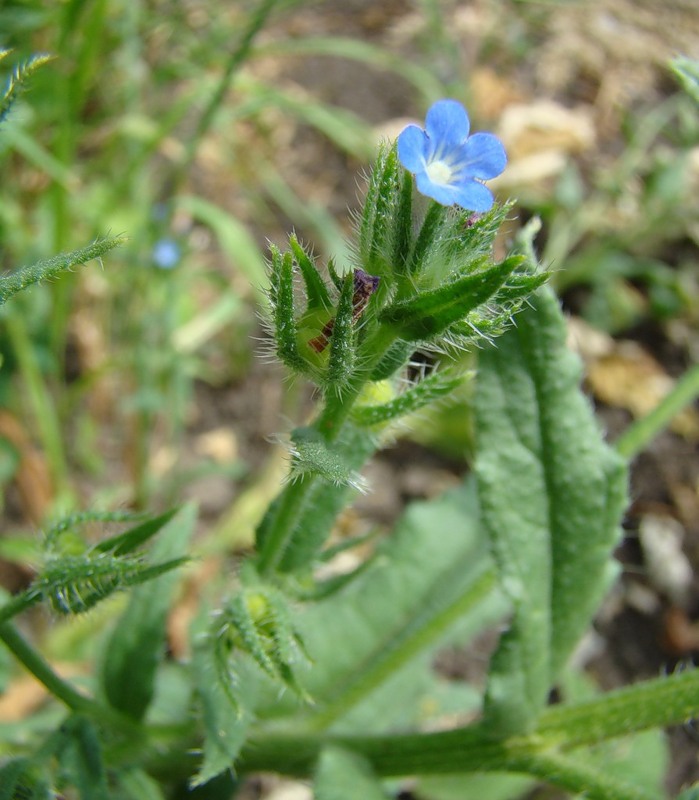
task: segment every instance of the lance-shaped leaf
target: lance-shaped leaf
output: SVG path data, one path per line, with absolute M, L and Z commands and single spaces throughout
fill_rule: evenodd
M 371 381 L 378 381 L 386 379 L 392 376 L 402 367 L 407 363 L 415 348 L 412 343 L 401 340 L 396 340 L 388 349 L 377 365 L 372 371 L 371 376 Z
M 337 387 L 342 387 L 348 380 L 355 365 L 355 342 L 353 297 L 354 291 L 354 280 L 353 273 L 349 272 L 344 278 L 330 340 L 330 351 L 328 367 L 326 377 L 328 383 Z
M 123 243 L 124 239 L 119 237 L 101 239 L 88 246 L 22 267 L 12 274 L 0 276 L 0 305 L 4 304 L 13 295 L 45 279 L 52 279 L 75 266 L 97 259 L 113 248 Z
M 329 310 L 333 305 L 326 286 L 312 261 L 294 235 L 289 240 L 291 249 L 300 269 L 305 284 L 307 305 L 308 310 Z
M 271 276 L 270 297 L 273 308 L 273 320 L 277 354 L 281 361 L 292 370 L 306 371 L 308 365 L 299 353 L 297 341 L 297 328 L 295 316 L 293 280 L 293 261 L 292 254 L 288 252 L 282 255 L 276 247 L 271 247 Z
M 95 800 L 109 800 L 111 794 L 107 785 L 107 778 L 101 746 L 96 728 L 92 721 L 80 716 L 73 716 L 62 724 L 55 741 L 56 753 L 63 774 L 77 788 L 78 796 Z
M 626 472 L 621 459 L 603 441 L 591 409 L 579 387 L 580 363 L 565 347 L 566 329 L 557 301 L 550 291 L 542 290 L 495 346 L 482 351 L 477 384 L 476 411 L 478 450 L 476 464 L 483 525 L 491 540 L 503 587 L 515 611 L 491 663 L 486 706 L 486 722 L 499 732 L 521 731 L 533 724 L 569 655 L 586 628 L 614 572 L 611 554 L 618 539 L 620 518 L 626 501 Z
M 353 419 L 356 424 L 364 426 L 370 426 L 382 424 L 414 412 L 439 398 L 447 395 L 455 389 L 463 380 L 463 374 L 458 374 L 453 370 L 446 369 L 431 374 L 389 402 L 378 405 L 355 406 L 352 413 Z
M 4 90 L 0 99 L 0 124 L 5 120 L 12 106 L 24 89 L 29 79 L 36 70 L 52 59 L 52 56 L 45 54 L 38 54 L 15 66 L 7 82 Z M 5 50 L 0 50 L 0 61 L 8 56 L 11 51 Z
M 234 761 L 244 742 L 253 717 L 251 709 L 255 703 L 249 686 L 244 693 L 238 685 L 232 683 L 227 651 L 223 653 L 209 631 L 210 619 L 203 613 L 195 622 L 193 633 L 192 677 L 200 707 L 204 733 L 202 760 L 199 770 L 192 780 L 192 786 L 200 786 L 232 767 Z
M 380 322 L 397 328 L 397 334 L 401 339 L 415 341 L 430 339 L 444 332 L 450 325 L 463 319 L 473 310 L 490 299 L 507 280 L 510 275 L 524 261 L 522 256 L 511 256 L 499 264 L 475 273 L 467 275 L 433 290 L 420 292 L 417 296 L 408 300 L 397 302 L 385 308 L 379 315 Z
M 390 263 L 396 276 L 406 274 L 411 249 L 412 235 L 412 200 L 413 186 L 412 175 L 406 171 L 402 172 L 400 190 L 392 234 L 392 250 L 390 256 Z
M 134 590 L 127 606 L 109 640 L 104 657 L 103 680 L 104 691 L 111 705 L 136 719 L 143 719 L 153 696 L 157 668 L 164 655 L 165 625 L 177 579 L 176 574 L 164 575 Z M 175 557 L 184 551 L 193 532 L 196 516 L 196 508 L 190 504 L 182 508 L 162 529 L 149 554 L 153 561 Z
M 402 182 L 401 178 L 402 170 L 398 161 L 396 148 L 383 145 L 380 151 L 370 177 L 359 229 L 359 252 L 363 268 L 372 275 L 384 276 L 386 273 L 387 259 L 391 254 L 390 247 L 395 238 L 394 227 L 397 223 L 400 230 L 405 228 L 405 222 L 395 213 L 401 208 L 405 214 L 405 206 L 400 202 Z

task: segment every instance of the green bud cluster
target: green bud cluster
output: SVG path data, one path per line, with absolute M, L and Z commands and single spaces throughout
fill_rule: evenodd
M 292 235 L 288 252 L 272 248 L 270 294 L 276 354 L 291 371 L 306 375 L 326 391 L 339 391 L 355 382 L 360 374 L 364 380 L 381 380 L 403 367 L 416 347 L 463 348 L 502 331 L 525 297 L 547 279 L 525 255 L 513 254 L 496 263 L 493 258 L 494 240 L 510 206 L 497 206 L 482 216 L 465 210 L 431 203 L 424 212 L 423 202 L 414 198 L 412 176 L 399 165 L 395 146 L 383 146 L 370 178 L 365 202 L 358 226 L 357 267 L 343 276 L 338 276 L 332 261 L 328 266 L 329 281 L 324 280 L 313 259 Z M 304 302 L 301 308 L 295 286 L 295 275 L 302 277 Z

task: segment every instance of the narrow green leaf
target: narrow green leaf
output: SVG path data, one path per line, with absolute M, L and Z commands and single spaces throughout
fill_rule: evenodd
M 277 248 L 271 246 L 272 269 L 270 293 L 273 309 L 274 332 L 276 341 L 277 354 L 281 361 L 292 370 L 306 371 L 306 363 L 299 353 L 297 339 L 297 328 L 295 318 L 293 278 L 293 262 L 291 253 L 281 254 Z
M 393 238 L 390 262 L 396 275 L 402 275 L 406 273 L 410 253 L 413 221 L 412 216 L 412 205 L 413 183 L 411 174 L 404 170 L 401 175 L 399 200 L 397 206 L 393 223 Z
M 351 751 L 335 746 L 328 746 L 321 751 L 314 778 L 314 800 L 388 800 L 388 795 L 384 792 L 378 779 L 374 776 L 369 763 L 365 758 Z
M 518 316 L 518 323 L 481 354 L 476 401 L 478 452 L 476 467 L 484 528 L 491 539 L 503 589 L 513 603 L 514 615 L 491 662 L 485 720 L 499 732 L 519 732 L 531 726 L 545 704 L 552 685 L 591 618 L 615 571 L 610 553 L 618 539 L 620 518 L 626 501 L 626 473 L 622 460 L 604 444 L 588 402 L 580 390 L 580 364 L 565 346 L 566 332 L 563 318 L 553 293 L 543 290 L 532 299 L 532 305 Z
M 699 104 L 699 60 L 685 57 L 676 57 L 670 63 L 671 68 L 687 93 Z
M 493 296 L 522 261 L 521 256 L 513 256 L 494 266 L 475 273 L 467 275 L 433 290 L 421 292 L 415 297 L 405 301 L 399 301 L 387 307 L 380 313 L 379 318 L 382 323 L 395 326 L 399 337 L 406 340 L 418 341 L 432 338 L 445 331 L 451 324 L 463 319 L 473 310 Z
M 412 274 L 419 273 L 423 269 L 425 255 L 432 250 L 442 228 L 448 218 L 449 209 L 433 201 L 429 207 L 421 226 L 420 231 L 415 240 L 409 261 L 408 272 Z
M 110 800 L 102 754 L 102 750 L 95 725 L 89 720 L 80 716 L 73 716 L 61 726 L 61 740 L 56 750 L 61 770 L 65 776 L 77 789 L 81 798 L 89 798 L 89 800 Z
M 326 286 L 312 261 L 298 241 L 294 234 L 290 238 L 290 246 L 294 256 L 300 268 L 305 285 L 308 310 L 330 310 L 333 305 Z
M 353 316 L 354 311 L 353 306 L 354 280 L 353 273 L 351 272 L 345 275 L 337 308 L 332 333 L 330 339 L 330 352 L 326 378 L 329 384 L 334 387 L 340 388 L 346 384 L 352 372 L 355 362 L 355 334 Z
M 90 522 L 126 522 L 133 521 L 143 518 L 142 514 L 126 511 L 99 511 L 92 510 L 77 512 L 60 519 L 47 530 L 44 537 L 44 550 L 51 551 L 57 547 L 62 536 L 67 533 L 72 532 L 80 526 Z M 99 544 L 94 547 L 93 551 L 102 551 Z
M 359 232 L 359 250 L 362 266 L 369 274 L 384 276 L 391 256 L 392 243 L 395 239 L 394 226 L 397 220 L 400 231 L 404 228 L 405 222 L 403 218 L 398 218 L 396 213 L 401 204 L 402 169 L 398 161 L 396 146 L 382 144 L 370 177 L 369 185 L 364 205 Z
M 45 54 L 37 54 L 15 67 L 6 84 L 2 97 L 0 97 L 0 125 L 6 119 L 12 106 L 22 92 L 26 87 L 27 82 L 35 71 L 52 59 L 52 56 Z M 0 53 L 0 61 L 11 52 L 3 49 Z
M 56 256 L 19 269 L 10 275 L 0 276 L 0 305 L 4 304 L 11 297 L 18 292 L 45 279 L 51 279 L 76 266 L 95 259 L 99 259 L 108 251 L 124 242 L 124 237 L 114 237 L 97 240 L 92 244 L 74 251 Z
M 150 565 L 134 559 L 118 558 L 102 555 L 95 557 L 87 554 L 80 556 L 63 556 L 51 558 L 25 594 L 31 605 L 37 596 L 50 604 L 53 611 L 60 614 L 77 614 L 84 613 L 117 591 L 142 584 L 185 563 L 186 558 L 174 559 Z
M 379 381 L 390 377 L 406 364 L 415 347 L 412 343 L 401 340 L 396 340 L 389 348 L 378 364 L 371 373 L 371 381 Z
M 156 670 L 163 656 L 166 620 L 178 576 L 170 573 L 134 590 L 127 607 L 119 620 L 106 648 L 102 678 L 105 695 L 113 707 L 136 719 L 142 719 L 153 697 Z M 196 508 L 190 504 L 183 507 L 162 529 L 151 550 L 150 557 L 155 562 L 177 556 L 185 550 L 193 532 L 196 516 Z
M 463 374 L 458 374 L 453 370 L 445 369 L 433 373 L 408 389 L 389 402 L 379 405 L 354 406 L 352 417 L 356 424 L 366 426 L 382 424 L 417 411 L 437 399 L 449 394 L 460 385 L 464 378 Z
M 179 509 L 175 508 L 157 517 L 152 518 L 120 534 L 102 541 L 91 549 L 95 552 L 111 552 L 116 556 L 121 556 L 131 552 L 158 533 L 175 515 Z
M 122 795 L 119 796 L 126 800 L 164 800 L 164 794 L 158 782 L 141 769 L 120 769 L 118 773 L 117 778 Z
M 209 620 L 203 615 L 196 623 L 193 639 L 195 643 L 192 660 L 193 681 L 199 701 L 204 729 L 204 739 L 202 765 L 192 781 L 192 786 L 201 786 L 232 767 L 237 755 L 245 741 L 248 729 L 253 719 L 249 709 L 254 702 L 250 691 L 242 691 L 238 685 L 233 686 L 236 696 L 233 702 L 231 696 L 230 675 L 222 676 L 218 652 L 208 632 Z

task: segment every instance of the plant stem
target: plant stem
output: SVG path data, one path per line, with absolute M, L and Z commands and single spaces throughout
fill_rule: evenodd
M 263 549 L 259 553 L 257 567 L 260 575 L 269 575 L 275 570 L 291 540 L 309 494 L 318 479 L 317 475 L 307 474 L 288 484 L 278 499 L 278 503 L 272 514 Z M 325 404 L 313 426 L 324 438 L 326 442 L 332 442 L 338 438 L 357 398 L 369 378 L 372 369 L 379 361 L 394 339 L 394 333 L 380 327 L 374 331 L 373 336 L 368 337 L 364 350 L 368 355 L 364 367 L 356 372 L 349 384 L 340 391 L 327 392 Z
M 85 714 L 98 721 L 108 723 L 131 736 L 136 736 L 140 729 L 134 722 L 108 706 L 101 704 L 77 691 L 74 686 L 57 675 L 50 665 L 21 635 L 10 622 L 0 623 L 0 639 L 27 670 L 54 696 L 72 711 Z
M 72 685 L 58 676 L 44 658 L 24 639 L 13 625 L 9 623 L 1 623 L 0 628 L 0 638 L 17 659 L 47 688 L 49 692 L 73 711 L 85 713 L 94 712 L 92 701 L 87 697 L 78 692 Z
M 482 724 L 436 733 L 383 736 L 333 736 L 326 733 L 314 735 L 276 735 L 252 737 L 237 765 L 242 772 L 270 770 L 293 776 L 309 777 L 322 746 L 333 743 L 357 752 L 369 760 L 376 774 L 384 777 L 478 771 L 530 771 L 544 778 L 544 760 L 558 758 L 561 753 L 574 748 L 632 734 L 643 730 L 683 723 L 699 712 L 699 669 L 687 672 L 639 683 L 583 703 L 557 706 L 544 711 L 537 729 L 532 734 L 501 738 L 493 737 Z M 610 795 L 625 799 L 628 795 Z
M 632 459 L 647 446 L 654 437 L 660 433 L 683 408 L 695 400 L 699 394 L 699 365 L 695 365 L 686 372 L 671 391 L 649 414 L 630 425 L 616 441 L 615 446 L 618 452 L 628 459 Z

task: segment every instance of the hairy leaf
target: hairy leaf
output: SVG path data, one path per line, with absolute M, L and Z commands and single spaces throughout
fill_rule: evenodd
M 491 665 L 487 697 L 487 721 L 500 731 L 521 731 L 533 724 L 561 670 L 587 625 L 614 573 L 611 552 L 618 539 L 620 518 L 626 501 L 626 471 L 621 459 L 603 442 L 590 406 L 579 388 L 580 364 L 565 346 L 565 323 L 552 292 L 541 291 L 496 346 L 482 352 L 477 385 L 476 411 L 478 440 L 477 473 L 483 525 L 491 540 L 503 588 L 513 604 L 514 611 L 509 630 L 503 635 Z
M 294 234 L 289 239 L 291 249 L 300 269 L 305 284 L 307 305 L 309 310 L 315 310 L 319 309 L 330 310 L 333 305 L 326 286 L 314 264 L 301 245 Z
M 112 706 L 136 719 L 143 718 L 152 699 L 156 670 L 163 656 L 165 633 L 165 624 L 177 578 L 176 574 L 166 574 L 134 590 L 128 604 L 109 641 L 105 652 L 102 679 L 105 694 Z M 194 505 L 186 505 L 162 529 L 149 555 L 154 562 L 173 557 L 185 550 L 194 528 L 196 512 Z
M 464 376 L 453 370 L 446 369 L 434 373 L 423 379 L 389 402 L 379 405 L 372 405 L 358 406 L 353 409 L 353 419 L 358 425 L 369 426 L 382 424 L 414 412 L 434 401 L 451 393 L 464 380 Z
M 52 59 L 52 56 L 45 54 L 38 54 L 31 57 L 22 63 L 15 66 L 6 84 L 4 91 L 0 97 L 0 124 L 5 120 L 12 106 L 26 86 L 29 79 L 36 70 Z M 4 50 L 0 50 L 0 60 L 7 56 L 10 51 Z
M 298 619 L 314 668 L 298 670 L 315 702 L 320 723 L 340 725 L 343 730 L 362 729 L 370 716 L 374 730 L 385 730 L 398 720 L 405 724 L 415 723 L 423 700 L 435 706 L 435 681 L 430 675 L 430 656 L 447 635 L 458 628 L 466 637 L 504 611 L 501 596 L 494 592 L 494 575 L 484 539 L 480 536 L 475 489 L 472 484 L 432 502 L 412 505 L 389 539 L 385 541 L 368 567 L 343 589 L 309 608 Z
M 415 341 L 430 339 L 444 332 L 450 325 L 463 319 L 473 310 L 493 296 L 522 261 L 522 256 L 511 256 L 499 264 L 464 276 L 430 291 L 421 292 L 417 297 L 402 301 L 398 301 L 382 310 L 379 317 L 382 323 L 394 326 L 400 339 Z
M 113 248 L 123 243 L 124 239 L 120 237 L 98 239 L 92 244 L 74 251 L 56 256 L 19 269 L 14 273 L 0 277 L 0 305 L 4 304 L 13 295 L 43 280 L 55 278 L 63 272 L 92 260 L 97 259 Z

